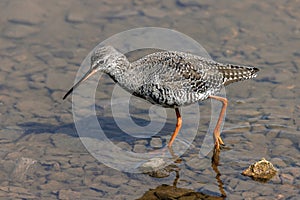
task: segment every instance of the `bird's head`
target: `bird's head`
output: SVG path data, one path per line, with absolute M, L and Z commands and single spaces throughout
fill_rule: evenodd
M 115 49 L 111 46 L 105 46 L 99 48 L 94 51 L 91 57 L 91 69 L 98 71 L 108 72 L 108 71 L 111 67 L 111 66 L 114 62 L 116 58 L 117 57 L 118 57 L 120 53 Z
M 64 99 L 72 93 L 74 89 L 78 87 L 79 85 L 90 77 L 97 72 L 100 71 L 107 73 L 108 73 L 110 69 L 111 69 L 115 59 L 122 54 L 115 49 L 111 46 L 105 46 L 99 48 L 94 51 L 91 57 L 91 66 L 87 73 L 64 95 L 63 99 Z

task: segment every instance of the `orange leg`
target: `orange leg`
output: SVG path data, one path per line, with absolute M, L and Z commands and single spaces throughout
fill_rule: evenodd
M 172 136 L 171 137 L 171 138 L 168 144 L 168 147 L 171 147 L 176 137 L 177 136 L 182 125 L 182 119 L 178 108 L 175 108 L 175 110 L 177 118 L 176 128 Z
M 218 120 L 216 126 L 214 130 L 215 149 L 218 150 L 220 149 L 220 144 L 223 145 L 224 145 L 224 143 L 221 138 L 220 135 L 220 129 L 223 117 L 224 117 L 227 106 L 228 102 L 227 104 L 227 100 L 226 98 L 210 95 L 209 97 L 213 99 L 215 99 L 221 101 L 223 104 Z

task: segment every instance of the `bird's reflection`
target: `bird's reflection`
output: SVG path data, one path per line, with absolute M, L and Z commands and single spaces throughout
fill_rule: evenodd
M 185 188 L 181 188 L 177 187 L 177 185 L 180 179 L 180 173 L 179 173 L 181 169 L 176 164 L 182 163 L 182 159 L 174 153 L 173 149 L 171 147 L 167 149 L 175 162 L 166 167 L 162 170 L 169 170 L 170 173 L 175 171 L 175 178 L 172 185 L 163 184 L 159 186 L 154 189 L 151 189 L 145 193 L 142 197 L 139 198 L 139 200 L 154 199 L 160 200 L 161 199 L 178 199 L 182 198 L 201 199 L 225 199 L 226 195 L 224 188 L 223 183 L 221 179 L 221 174 L 218 168 L 219 164 L 220 152 L 220 150 L 215 149 L 213 153 L 213 155 L 211 159 L 211 166 L 214 171 L 216 174 L 215 178 L 216 178 L 221 196 L 215 196 L 211 194 L 206 194 L 202 192 L 197 192 L 191 189 Z M 153 172 L 152 177 L 154 173 Z
M 220 192 L 222 197 L 226 197 L 226 194 L 224 188 L 223 183 L 220 177 L 221 177 L 221 174 L 218 168 L 219 164 L 219 162 L 220 150 L 218 149 L 214 149 L 214 150 L 211 162 L 212 169 L 215 171 L 216 175 L 216 177 L 215 177 L 217 181 L 219 189 Z

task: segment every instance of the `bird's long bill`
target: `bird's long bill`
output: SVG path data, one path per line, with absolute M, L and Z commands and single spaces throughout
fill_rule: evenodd
M 92 68 L 76 83 L 63 97 L 63 99 L 66 99 L 73 91 L 75 89 L 83 82 L 89 78 L 91 76 L 97 72 L 97 69 L 96 68 Z

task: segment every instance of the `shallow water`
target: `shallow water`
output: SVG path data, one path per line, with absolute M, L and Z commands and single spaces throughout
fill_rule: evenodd
M 40 1 L 36 0 L 10 1 L 0 1 L 0 64 L 0 103 L 1 123 L 0 140 L 1 144 L 0 197 L 19 199 L 66 199 L 70 198 L 95 199 L 139 199 L 148 191 L 164 184 L 171 186 L 175 184 L 177 188 L 189 189 L 208 198 L 215 198 L 227 196 L 228 199 L 298 199 L 300 184 L 300 142 L 299 138 L 300 122 L 300 94 L 299 85 L 300 47 L 299 1 L 265 1 L 261 2 L 245 1 L 241 2 L 231 1 L 222 2 L 216 1 L 188 1 L 184 0 L 159 2 L 154 0 L 144 3 L 137 1 L 124 2 L 120 1 Z M 199 152 L 210 121 L 211 106 L 209 100 L 200 104 L 201 118 L 198 133 L 190 148 L 181 156 L 182 162 L 177 164 L 178 172 L 172 171 L 167 178 L 155 178 L 147 175 L 122 172 L 108 167 L 96 159 L 86 150 L 77 134 L 73 119 L 71 98 L 63 102 L 62 97 L 73 83 L 78 69 L 85 56 L 100 42 L 114 34 L 130 29 L 145 26 L 154 26 L 174 29 L 191 37 L 203 45 L 213 58 L 218 61 L 258 66 L 261 70 L 258 77 L 253 80 L 231 85 L 225 89 L 229 104 L 222 136 L 227 148 L 221 151 L 218 166 L 211 164 L 212 152 L 200 159 Z M 96 97 L 102 104 L 97 104 L 97 113 L 104 128 L 113 143 L 126 150 L 141 153 L 149 150 L 150 139 L 135 139 L 121 134 L 108 111 L 111 91 L 114 83 L 106 76 L 99 85 Z M 278 174 L 267 183 L 260 183 L 241 175 L 242 170 L 263 157 L 271 161 L 278 170 Z M 148 112 L 138 100 L 131 109 L 137 123 L 148 124 Z M 168 120 L 160 136 L 163 145 L 175 125 L 175 113 L 171 110 L 167 110 Z M 190 192 L 184 190 L 181 197 Z

